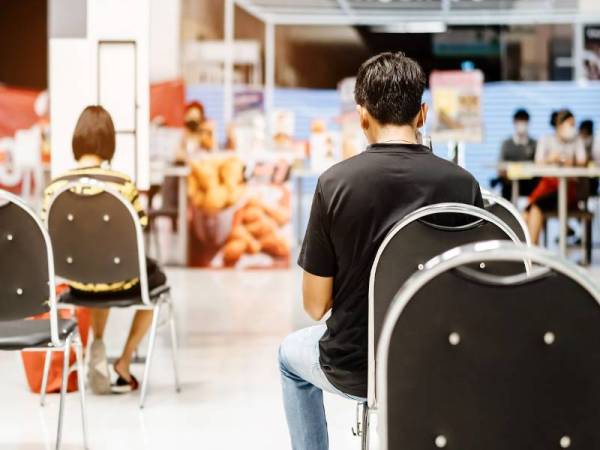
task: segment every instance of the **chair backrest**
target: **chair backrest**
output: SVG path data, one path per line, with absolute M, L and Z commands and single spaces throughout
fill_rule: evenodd
M 147 281 L 145 257 L 142 231 L 138 216 L 130 202 L 111 186 L 92 178 L 82 178 L 66 184 L 57 191 L 48 208 L 47 224 L 54 250 L 56 274 L 68 280 L 86 284 L 109 284 L 139 278 L 144 301 L 147 301 Z
M 0 189 L 0 322 L 23 319 L 36 315 L 51 312 L 51 322 L 53 342 L 58 343 L 58 336 L 56 326 L 56 306 L 54 272 L 50 240 L 46 231 L 38 217 L 19 197 Z
M 600 409 L 597 402 L 600 397 L 600 294 L 598 286 L 578 267 L 545 250 L 492 240 L 453 249 L 427 263 L 424 270 L 411 277 L 395 297 L 384 324 L 378 349 L 377 396 L 379 409 L 378 422 L 382 450 L 443 448 L 467 450 L 545 450 L 553 448 L 600 449 Z M 519 261 L 528 258 L 536 266 L 530 275 L 499 276 L 475 271 L 468 266 L 474 262 Z
M 484 202 L 485 209 L 498 217 L 511 227 L 511 228 L 523 243 L 531 246 L 531 237 L 527 226 L 522 216 L 513 204 L 507 200 L 489 191 L 482 190 L 482 194 Z
M 369 368 L 368 395 L 370 404 L 374 403 L 375 357 L 377 344 L 385 316 L 394 296 L 406 280 L 416 271 L 421 269 L 428 260 L 452 248 L 469 243 L 497 239 L 505 239 L 519 242 L 518 238 L 509 226 L 500 219 L 484 209 L 469 205 L 454 203 L 443 203 L 424 207 L 408 215 L 394 226 L 379 247 L 371 269 L 369 291 Z M 448 227 L 433 224 L 437 218 L 449 214 L 464 216 L 459 222 L 467 225 Z M 504 267 L 503 270 L 515 273 L 514 267 Z M 516 271 L 522 271 L 522 265 Z

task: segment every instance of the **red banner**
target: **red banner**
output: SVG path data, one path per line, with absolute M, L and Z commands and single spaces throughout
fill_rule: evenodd
M 34 110 L 34 102 L 41 91 L 30 90 L 0 86 L 0 137 L 12 137 L 16 130 L 29 128 L 39 120 Z

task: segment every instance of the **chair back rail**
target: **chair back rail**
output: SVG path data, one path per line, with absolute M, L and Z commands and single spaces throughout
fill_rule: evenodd
M 527 226 L 522 216 L 514 205 L 504 198 L 486 190 L 482 190 L 482 194 L 485 205 L 485 209 L 498 217 L 511 227 L 520 240 L 528 245 L 531 245 L 531 237 Z
M 48 207 L 47 224 L 54 249 L 56 273 L 60 277 L 86 284 L 109 284 L 139 278 L 143 302 L 149 304 L 145 254 L 142 228 L 137 213 L 127 199 L 112 186 L 95 179 L 86 177 L 67 183 L 56 192 Z
M 375 357 L 377 344 L 385 316 L 395 294 L 407 279 L 430 259 L 452 248 L 469 243 L 497 239 L 503 239 L 520 242 L 518 237 L 508 224 L 484 209 L 469 205 L 454 203 L 443 203 L 424 207 L 408 215 L 390 231 L 379 248 L 371 269 L 369 288 L 369 380 L 368 399 L 371 406 L 375 403 Z M 508 273 L 523 272 L 523 265 L 497 264 L 493 267 L 484 267 L 489 271 Z M 454 221 L 462 225 L 446 226 L 433 225 L 432 221 L 436 218 L 451 214 L 454 218 L 461 217 L 460 221 Z

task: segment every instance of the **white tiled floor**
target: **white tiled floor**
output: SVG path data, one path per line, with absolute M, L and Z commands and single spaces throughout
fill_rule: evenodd
M 174 393 L 167 334 L 161 333 L 152 372 L 152 382 L 145 410 L 141 412 L 137 406 L 138 395 L 101 397 L 88 395 L 88 421 L 92 449 L 163 449 L 172 446 L 187 449 L 227 450 L 240 449 L 282 450 L 290 448 L 281 402 L 276 357 L 277 345 L 289 331 L 311 324 L 301 310 L 299 294 L 299 273 L 295 271 L 265 271 L 243 272 L 170 269 L 168 274 L 176 299 L 181 347 L 180 355 L 183 390 L 179 395 Z M 51 448 L 55 438 L 58 396 L 50 394 L 47 406 L 43 409 L 38 406 L 38 397 L 28 391 L 20 358 L 17 353 L 0 353 L 0 371 L 3 375 L 0 387 L 0 450 L 11 449 L 27 450 Z M 359 448 L 359 440 L 350 434 L 355 412 L 354 402 L 326 395 L 326 407 L 328 411 L 332 450 L 349 450 Z M 69 393 L 65 415 L 64 450 L 82 448 L 78 395 Z M 109 321 L 107 345 L 111 354 L 117 354 L 127 332 L 130 312 L 116 310 Z M 132 370 L 141 378 L 143 366 L 137 366 Z

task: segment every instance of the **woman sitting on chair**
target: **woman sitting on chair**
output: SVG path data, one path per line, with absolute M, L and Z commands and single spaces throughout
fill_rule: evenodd
M 47 209 L 55 193 L 67 183 L 83 177 L 98 178 L 115 189 L 128 199 L 138 213 L 142 226 L 147 225 L 147 217 L 140 203 L 137 189 L 128 176 L 112 170 L 109 166 L 115 151 L 115 131 L 112 119 L 107 111 L 100 106 L 88 106 L 81 114 L 76 125 L 72 140 L 72 148 L 77 167 L 52 181 L 45 191 L 43 217 L 46 217 Z M 91 308 L 93 340 L 89 362 L 88 381 L 93 392 L 97 394 L 105 394 L 113 392 L 122 393 L 136 390 L 140 384 L 130 372 L 130 364 L 135 351 L 150 327 L 153 313 L 149 310 L 138 310 L 135 314 L 125 348 L 113 367 L 117 377 L 116 383 L 111 385 L 103 337 L 110 309 Z M 133 279 L 109 284 L 88 284 L 80 283 L 75 280 L 68 280 L 72 295 L 88 298 L 93 297 L 106 298 L 117 294 L 121 296 L 127 294 L 140 295 L 139 279 Z M 148 288 L 150 289 L 166 284 L 166 277 L 154 260 L 147 259 Z
M 587 157 L 583 141 L 578 137 L 573 114 L 568 110 L 562 110 L 551 116 L 556 132 L 539 140 L 535 155 L 535 163 L 545 165 L 574 166 L 584 166 L 587 162 Z M 557 210 L 558 194 L 558 182 L 556 178 L 545 177 L 541 179 L 539 183 L 530 196 L 524 217 L 528 225 L 533 243 L 537 246 L 544 221 L 544 212 Z M 577 205 L 577 186 L 576 181 L 569 181 L 568 188 L 568 208 L 573 210 Z

